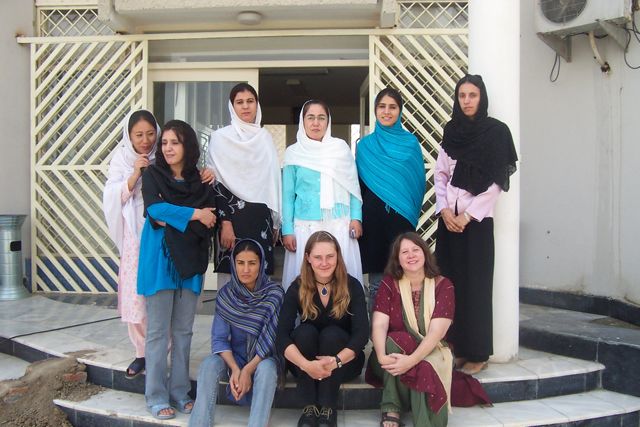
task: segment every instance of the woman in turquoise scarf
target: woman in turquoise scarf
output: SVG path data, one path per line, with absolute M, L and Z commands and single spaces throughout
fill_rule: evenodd
M 391 88 L 385 88 L 376 96 L 374 104 L 376 120 L 374 132 L 363 138 L 357 145 L 356 161 L 363 201 L 363 234 L 359 241 L 364 274 L 369 272 L 369 282 L 370 302 L 373 303 L 388 258 L 391 244 L 397 236 L 405 232 L 416 230 L 426 188 L 424 161 L 419 143 L 416 137 L 402 127 L 401 121 L 403 102 L 400 92 Z

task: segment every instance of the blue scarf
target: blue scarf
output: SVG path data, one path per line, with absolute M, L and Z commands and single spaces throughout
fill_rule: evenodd
M 374 132 L 364 137 L 357 145 L 356 161 L 359 177 L 371 191 L 375 193 L 381 200 L 409 221 L 416 228 L 421 210 L 423 199 L 426 190 L 425 169 L 420 145 L 416 137 L 401 126 L 401 113 L 393 126 L 383 126 L 376 120 Z
M 235 257 L 232 256 L 230 261 L 231 279 L 218 293 L 216 300 L 216 315 L 220 315 L 228 323 L 246 332 L 249 336 L 247 344 L 247 360 L 250 361 L 256 354 L 263 359 L 275 355 L 275 340 L 278 317 L 284 294 L 283 288 L 277 283 L 272 281 L 265 272 L 265 257 L 261 246 L 254 241 L 261 250 L 260 263 L 260 270 L 254 291 L 250 291 L 239 281 L 235 265 Z M 237 245 L 252 239 L 242 239 L 235 244 Z

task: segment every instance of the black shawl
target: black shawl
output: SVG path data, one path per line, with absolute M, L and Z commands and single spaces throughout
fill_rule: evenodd
M 174 205 L 198 208 L 215 207 L 213 191 L 211 186 L 201 183 L 200 177 L 197 172 L 181 181 L 176 180 L 170 171 L 152 164 L 145 171 L 142 177 L 142 192 L 144 201 L 145 215 L 149 215 L 146 208 L 156 203 L 166 202 Z M 198 274 L 204 274 L 208 265 L 213 229 L 208 229 L 200 221 L 190 221 L 184 233 L 166 223 L 163 246 L 176 271 L 170 272 L 178 282 Z M 155 229 L 159 226 L 154 219 L 149 216 Z M 180 277 L 175 277 L 175 272 Z
M 457 161 L 452 178 L 451 184 L 472 194 L 477 195 L 487 190 L 494 182 L 504 191 L 509 191 L 509 178 L 516 170 L 517 155 L 509 128 L 503 122 L 488 116 L 488 100 L 485 86 L 480 76 L 466 76 L 456 84 L 452 119 L 445 125 L 442 147 L 451 158 Z M 473 119 L 468 118 L 462 111 L 458 98 L 459 87 L 466 82 L 472 83 L 480 89 L 480 101 L 477 113 Z

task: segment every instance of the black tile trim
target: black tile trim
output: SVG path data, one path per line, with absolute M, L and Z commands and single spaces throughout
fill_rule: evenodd
M 640 306 L 629 303 L 612 298 L 593 295 L 587 295 L 558 291 L 552 291 L 541 289 L 520 287 L 519 292 L 521 303 L 531 304 L 601 315 L 610 317 L 624 321 L 640 327 Z

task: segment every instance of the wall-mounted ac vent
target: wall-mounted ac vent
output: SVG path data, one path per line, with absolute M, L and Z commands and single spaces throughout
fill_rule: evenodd
M 632 0 L 536 0 L 535 16 L 536 30 L 541 38 L 569 62 L 571 58 L 570 36 L 593 31 L 597 35 L 611 34 L 618 42 L 618 37 L 624 38 L 622 29 L 618 27 L 631 19 Z

